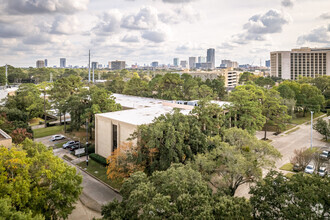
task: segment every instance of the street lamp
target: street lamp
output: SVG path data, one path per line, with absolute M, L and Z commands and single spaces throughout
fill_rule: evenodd
M 315 112 L 311 111 L 311 150 L 313 147 L 313 113 Z

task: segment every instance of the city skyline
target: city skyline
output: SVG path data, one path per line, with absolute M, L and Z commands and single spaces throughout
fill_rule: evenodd
M 156 60 L 160 63 L 168 64 L 173 62 L 174 56 L 186 61 L 190 57 L 205 56 L 206 48 L 215 48 L 216 52 L 215 66 L 219 66 L 222 60 L 229 59 L 244 64 L 258 63 L 270 59 L 269 52 L 304 47 L 330 47 L 330 2 L 326 0 L 306 0 L 302 1 L 282 0 L 274 1 L 266 0 L 261 2 L 256 0 L 247 2 L 239 0 L 230 2 L 214 0 L 141 0 L 129 1 L 115 0 L 111 2 L 103 0 L 95 2 L 87 0 L 58 1 L 52 0 L 47 1 L 35 0 L 0 0 L 0 50 L 0 66 L 7 64 L 19 67 L 27 67 L 35 65 L 36 60 L 48 59 L 48 66 L 58 66 L 60 58 L 65 57 L 70 62 L 66 65 L 88 66 L 88 48 L 92 51 L 92 60 L 104 64 L 112 60 L 125 60 L 128 65 L 136 63 L 142 64 L 149 64 Z

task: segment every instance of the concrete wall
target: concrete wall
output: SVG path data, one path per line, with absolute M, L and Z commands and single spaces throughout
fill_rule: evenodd
M 291 79 L 291 52 L 282 52 L 282 79 Z
M 136 125 L 133 125 L 125 123 L 108 118 L 99 115 L 95 115 L 96 119 L 95 130 L 95 150 L 96 154 L 98 154 L 106 158 L 110 156 L 113 151 L 113 148 L 112 125 L 117 125 L 117 132 L 118 148 L 123 142 L 127 142 L 127 139 L 131 137 L 130 135 L 134 133 L 136 131 L 137 127 Z M 137 141 L 133 141 L 134 145 Z
M 0 146 L 3 146 L 7 148 L 11 148 L 12 146 L 12 139 L 11 138 L 9 139 L 4 139 L 0 140 Z
M 326 65 L 326 69 L 327 67 L 326 71 L 326 75 L 329 76 L 330 76 L 330 52 L 327 52 L 326 57 L 327 55 Z

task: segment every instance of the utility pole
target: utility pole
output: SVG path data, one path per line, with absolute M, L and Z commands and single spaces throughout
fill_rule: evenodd
M 93 74 L 93 78 L 92 79 L 93 83 L 95 83 L 94 72 L 94 64 L 92 67 Z
M 89 51 L 89 60 L 88 67 L 89 71 L 88 69 L 89 73 L 89 78 L 88 82 L 90 83 L 91 77 L 90 64 L 90 49 Z
M 311 150 L 313 147 L 313 113 L 315 112 L 311 111 Z

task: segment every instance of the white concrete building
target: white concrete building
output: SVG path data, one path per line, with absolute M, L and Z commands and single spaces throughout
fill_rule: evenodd
M 330 48 L 301 48 L 299 49 L 294 49 L 290 51 L 276 51 L 270 53 L 271 61 L 271 76 L 278 77 L 283 79 L 287 79 L 296 80 L 301 76 L 306 77 L 310 77 L 314 78 L 320 76 L 326 75 L 330 75 Z

